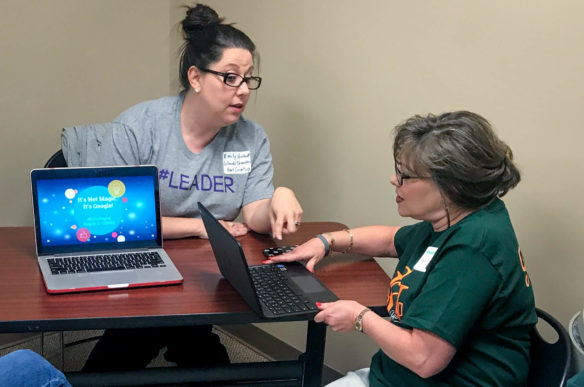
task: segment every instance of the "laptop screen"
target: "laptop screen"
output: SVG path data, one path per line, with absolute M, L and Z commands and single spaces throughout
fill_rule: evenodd
M 161 246 L 160 223 L 159 217 L 157 168 L 151 166 L 141 167 L 126 167 L 43 169 L 33 170 L 31 174 L 38 254 L 59 253 L 132 248 L 152 246 Z

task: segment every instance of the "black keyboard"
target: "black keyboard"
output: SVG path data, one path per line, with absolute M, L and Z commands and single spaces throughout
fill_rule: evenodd
M 166 266 L 157 252 L 137 252 L 135 253 L 113 254 L 109 255 L 79 256 L 52 258 L 46 259 L 53 274 L 65 274 L 94 272 L 122 270 L 151 268 L 158 267 L 164 267 Z
M 297 312 L 307 312 L 319 310 L 315 304 L 301 295 L 297 295 L 287 284 L 286 278 L 281 271 L 286 270 L 275 264 L 256 266 L 250 267 L 250 271 L 253 283 L 256 288 L 257 294 L 260 299 L 270 311 L 276 315 Z

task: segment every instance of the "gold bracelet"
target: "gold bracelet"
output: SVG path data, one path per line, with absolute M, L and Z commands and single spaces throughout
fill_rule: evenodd
M 349 229 L 345 229 L 344 232 L 345 230 L 348 234 L 350 239 L 349 244 L 349 246 L 341 253 L 347 253 L 353 248 L 354 240 L 353 235 Z
M 326 235 L 330 237 L 330 250 L 331 252 L 334 251 L 335 245 L 335 239 L 331 232 L 326 233 Z
M 368 309 L 367 307 L 361 311 L 356 318 L 354 324 L 354 329 L 359 332 L 364 333 L 363 330 L 363 318 L 366 313 L 372 310 Z

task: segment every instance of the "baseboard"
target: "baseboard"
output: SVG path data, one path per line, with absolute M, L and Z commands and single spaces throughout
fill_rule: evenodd
M 249 346 L 266 357 L 273 360 L 285 360 L 296 359 L 301 353 L 300 351 L 270 334 L 255 326 L 250 324 L 240 325 L 221 325 L 219 328 L 236 337 Z M 328 366 L 324 365 L 323 370 L 323 385 L 337 379 L 343 375 Z

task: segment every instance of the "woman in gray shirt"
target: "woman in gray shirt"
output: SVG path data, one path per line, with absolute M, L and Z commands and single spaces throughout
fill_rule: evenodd
M 141 103 L 127 110 L 118 117 L 104 142 L 98 158 L 101 165 L 138 164 L 153 164 L 158 166 L 159 172 L 163 237 L 176 238 L 193 236 L 207 237 L 196 203 L 200 200 L 234 236 L 240 236 L 251 230 L 281 239 L 283 234 L 294 232 L 301 220 L 302 210 L 292 190 L 284 187 L 274 188 L 272 184 L 273 168 L 267 136 L 258 124 L 241 117 L 251 92 L 260 86 L 261 78 L 253 76 L 255 45 L 244 33 L 229 24 L 224 24 L 215 11 L 206 6 L 200 4 L 188 9 L 182 24 L 185 41 L 180 64 L 180 79 L 184 89 L 179 95 Z M 166 346 L 165 358 L 182 366 L 202 366 L 230 362 L 225 349 L 209 326 L 146 329 L 112 329 L 106 331 L 92 352 L 83 371 L 123 370 L 144 368 Z M 233 221 L 242 211 L 243 223 Z

